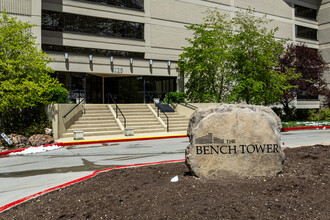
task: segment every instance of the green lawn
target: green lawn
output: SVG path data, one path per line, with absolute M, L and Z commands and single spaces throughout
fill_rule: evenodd
M 316 126 L 330 126 L 330 121 L 289 121 L 287 122 L 282 122 L 282 126 L 283 128 L 290 127 L 299 127 Z

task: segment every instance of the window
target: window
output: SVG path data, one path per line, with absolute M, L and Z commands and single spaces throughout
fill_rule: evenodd
M 302 101 L 305 100 L 319 100 L 318 95 L 312 95 L 308 94 L 308 92 L 307 91 L 298 89 L 297 94 L 297 99 Z
M 297 25 L 296 26 L 296 37 L 299 37 L 313 40 L 317 40 L 317 29 L 310 28 Z
M 42 11 L 42 29 L 45 30 L 69 32 L 84 33 L 96 35 L 125 38 L 136 39 L 144 40 L 144 24 L 135 22 L 124 21 L 102 18 L 80 15 L 48 11 Z
M 42 44 L 42 49 L 45 51 L 51 51 L 60 52 L 73 53 L 80 54 L 93 55 L 108 56 L 106 57 L 115 56 L 121 57 L 140 58 L 144 58 L 144 53 L 136 52 L 121 51 L 113 50 L 100 49 L 90 48 L 75 47 L 54 45 Z
M 297 5 L 295 5 L 295 16 L 304 18 L 316 20 L 317 18 L 317 10 L 301 6 Z
M 131 9 L 139 10 L 143 11 L 144 7 L 144 0 L 86 0 L 84 1 L 92 2 L 100 4 L 106 4 L 104 5 L 114 6 Z

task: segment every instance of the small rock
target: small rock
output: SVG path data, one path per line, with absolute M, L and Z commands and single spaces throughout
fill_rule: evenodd
M 47 135 L 51 135 L 52 133 L 52 129 L 48 128 L 43 129 L 45 130 L 45 134 Z

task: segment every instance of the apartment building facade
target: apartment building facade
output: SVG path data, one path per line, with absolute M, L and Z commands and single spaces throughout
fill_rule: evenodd
M 186 38 L 191 35 L 184 26 L 201 22 L 208 8 L 217 8 L 222 13 L 233 17 L 235 11 L 250 7 L 256 9 L 256 17 L 265 15 L 273 21 L 269 24 L 269 28 L 279 27 L 276 37 L 280 39 L 289 39 L 293 42 L 303 42 L 312 48 L 319 49 L 322 53 L 325 60 L 330 64 L 330 0 L 202 0 L 14 0 L 0 0 L 0 7 L 24 21 L 29 21 L 37 26 L 32 30 L 36 35 L 41 48 L 53 59 L 50 65 L 56 72 L 58 78 L 70 92 L 70 99 L 74 101 L 80 98 L 85 98 L 87 103 L 107 103 L 111 101 L 109 94 L 119 103 L 144 103 L 156 98 L 163 99 L 166 93 L 172 91 L 183 91 L 185 78 L 176 71 L 177 62 L 183 46 L 187 46 Z M 318 107 L 320 101 L 307 97 L 299 97 L 296 106 L 304 108 L 313 108 Z M 325 73 L 328 82 L 330 83 L 330 71 Z

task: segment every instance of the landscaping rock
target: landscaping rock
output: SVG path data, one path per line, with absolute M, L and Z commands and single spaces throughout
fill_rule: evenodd
M 13 134 L 9 134 L 11 135 L 8 135 L 8 137 L 13 143 L 14 144 L 10 147 L 18 148 L 22 148 L 26 147 L 28 140 L 28 138 L 22 135 Z
M 273 176 L 282 171 L 282 164 L 284 161 L 284 154 L 281 148 L 280 141 L 280 136 L 281 122 L 277 115 L 269 108 L 264 106 L 223 104 L 219 106 L 215 106 L 199 109 L 191 116 L 188 128 L 188 133 L 190 144 L 186 150 L 186 164 L 194 175 L 203 178 L 218 178 L 224 176 Z
M 29 145 L 33 146 L 37 146 L 49 144 L 54 143 L 54 138 L 52 136 L 43 134 L 36 134 L 38 135 L 34 135 L 29 138 L 28 143 Z

